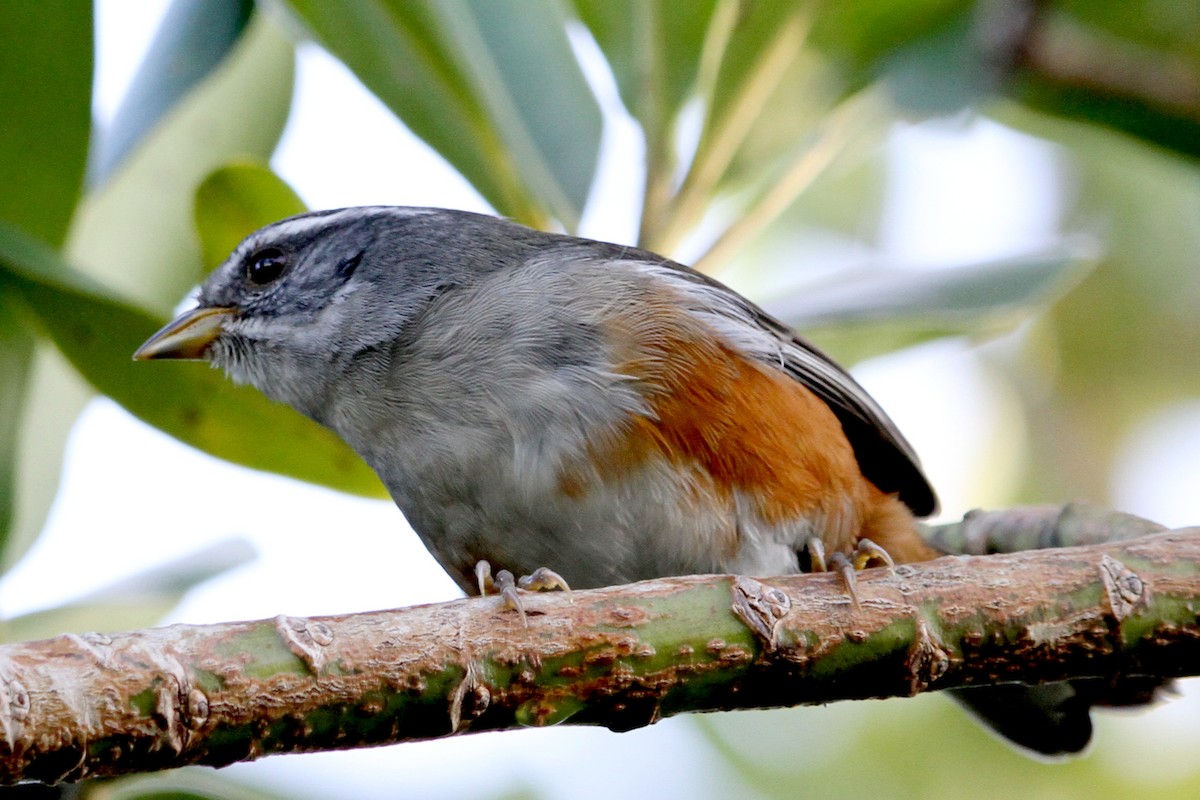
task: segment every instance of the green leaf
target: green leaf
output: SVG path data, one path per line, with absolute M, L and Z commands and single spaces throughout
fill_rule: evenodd
M 0 384 L 0 552 L 6 550 L 14 515 L 19 441 L 29 375 L 33 364 L 35 340 L 26 323 L 23 312 L 13 295 L 0 294 L 0 374 L 5 378 Z
M 598 152 L 601 122 L 598 106 L 566 39 L 564 15 L 555 0 L 372 0 L 342 5 L 312 0 L 293 0 L 288 4 L 322 44 L 354 71 L 356 75 L 416 133 L 458 169 L 500 213 L 536 226 L 545 226 L 549 213 L 570 230 L 576 226 L 592 180 Z
M 69 603 L 5 620 L 0 628 L 1 638 L 6 642 L 38 640 L 66 632 L 79 633 L 92 631 L 111 632 L 141 628 L 156 624 L 179 603 L 188 591 L 207 580 L 253 560 L 256 554 L 252 546 L 243 539 L 228 539 L 170 562 L 156 566 L 107 586 Z
M 714 146 L 726 138 L 731 130 L 747 130 L 763 110 L 767 99 L 804 43 L 810 23 L 808 3 L 792 2 L 740 3 L 738 16 L 733 20 L 714 80 L 699 147 Z
M 211 162 L 227 160 L 230 153 L 271 153 L 290 103 L 291 51 L 285 40 L 260 25 L 257 34 L 247 37 L 222 67 L 178 108 L 102 191 L 87 198 L 71 231 L 70 247 L 84 265 L 166 314 L 200 277 L 198 250 L 191 224 L 192 191 Z M 28 113 L 10 115 L 37 126 L 35 141 L 17 156 L 0 149 L 0 176 L 22 190 L 7 193 L 18 213 L 9 214 L 0 199 L 0 215 L 57 244 L 78 196 L 90 117 L 92 15 L 74 10 L 28 31 L 0 55 L 0 63 L 22 51 L 29 57 L 0 80 L 0 100 L 6 108 L 29 108 Z M 10 409 L 13 397 L 24 397 L 23 414 L 5 417 L 18 438 L 0 435 L 1 482 L 0 566 L 9 567 L 25 552 L 40 530 L 55 492 L 65 440 L 73 421 L 92 392 L 46 347 L 21 371 L 16 349 L 6 350 L 5 403 Z M 90 344 L 90 359 L 128 361 L 128 348 L 103 350 L 108 340 L 103 335 Z M 0 305 L 7 311 L 32 304 L 9 282 L 0 285 Z M 17 30 L 35 16 L 14 10 L 0 18 L 0 33 Z M 10 120 L 0 128 L 0 148 L 14 141 L 19 128 Z M 47 310 L 34 308 L 32 313 L 6 317 L 11 324 L 30 321 Z M 45 70 L 27 80 L 7 80 L 38 64 Z M 46 15 L 63 4 L 28 4 Z M 87 317 L 87 308 L 69 309 L 68 317 Z M 145 331 L 162 320 L 145 315 Z M 106 386 L 85 368 L 84 374 L 102 389 Z M 43 158 L 41 144 L 54 146 L 54 152 Z M 49 197 L 65 207 L 49 209 Z M 36 214 L 33 223 L 21 214 Z
M 290 186 L 267 167 L 247 162 L 226 165 L 214 171 L 199 186 L 196 193 L 195 218 L 204 254 L 204 264 L 207 272 L 219 265 L 246 235 L 270 223 L 307 211 L 305 204 Z
M 814 45 L 834 59 L 847 75 L 849 90 L 853 91 L 880 75 L 883 62 L 899 50 L 941 28 L 976 5 L 972 0 L 821 0 L 817 3 L 810 39 Z
M 1157 0 L 1056 0 L 1052 13 L 1074 19 L 1079 23 L 1121 38 L 1135 45 L 1167 54 L 1173 52 L 1195 64 L 1200 61 L 1200 4 L 1193 2 L 1161 2 Z
M 179 103 L 142 142 L 104 186 L 90 195 L 81 206 L 67 249 L 71 261 L 118 292 L 165 317 L 204 275 L 192 211 L 195 188 L 214 168 L 235 158 L 267 159 L 273 151 L 289 112 L 293 75 L 293 53 L 291 45 L 263 14 L 258 14 L 223 63 Z
M 695 90 L 703 48 L 716 4 L 715 0 L 574 0 L 575 9 L 603 51 L 612 70 L 625 106 L 642 124 L 651 139 L 651 130 L 670 123 Z
M 0 216 L 54 246 L 62 243 L 82 187 L 91 123 L 91 94 L 93 51 L 92 14 L 90 5 L 68 0 L 47 0 L 43 2 L 6 4 L 0 18 L 0 104 L 4 119 L 0 132 Z
M 95 159 L 90 168 L 95 183 L 103 182 L 111 172 L 158 123 L 170 109 L 221 62 L 241 36 L 255 7 L 251 0 L 174 0 L 162 21 L 154 39 L 133 80 L 111 126 L 100 139 Z
M 17 292 L 74 367 L 93 385 L 144 421 L 206 452 L 229 461 L 368 496 L 385 495 L 374 473 L 334 433 L 284 406 L 272 403 L 250 387 L 236 387 L 217 372 L 195 363 L 134 363 L 130 354 L 165 321 L 123 301 L 89 277 L 72 270 L 56 254 L 9 226 L 0 225 L 0 293 Z

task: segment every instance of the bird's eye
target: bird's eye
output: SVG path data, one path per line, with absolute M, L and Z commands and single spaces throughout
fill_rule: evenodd
M 266 248 L 253 254 L 247 262 L 246 267 L 246 277 L 249 282 L 256 285 L 266 285 L 278 279 L 283 273 L 287 265 L 287 261 L 283 252 L 277 248 Z

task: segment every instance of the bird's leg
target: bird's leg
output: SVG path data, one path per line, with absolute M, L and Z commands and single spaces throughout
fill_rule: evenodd
M 526 613 L 517 590 L 530 591 L 543 591 L 558 589 L 569 592 L 570 588 L 566 581 L 560 575 L 546 567 L 537 568 L 529 575 L 515 579 L 511 571 L 502 568 L 493 576 L 490 562 L 481 559 L 475 566 L 475 573 L 481 596 L 498 593 L 505 607 L 518 612 L 524 625 L 528 624 Z

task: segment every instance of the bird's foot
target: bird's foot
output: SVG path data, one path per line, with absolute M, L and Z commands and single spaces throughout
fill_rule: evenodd
M 836 571 L 840 576 L 855 610 L 859 609 L 855 572 L 876 565 L 894 567 L 894 561 L 885 549 L 869 539 L 865 538 L 859 539 L 852 553 L 835 552 L 827 557 L 822 540 L 816 537 L 810 537 L 806 543 L 812 572 Z
M 481 597 L 490 594 L 499 595 L 505 607 L 518 612 L 524 625 L 528 624 L 526 613 L 520 598 L 519 591 L 547 591 L 557 589 L 570 592 L 570 588 L 566 581 L 557 573 L 545 567 L 540 567 L 528 575 L 514 578 L 513 573 L 506 569 L 501 569 L 493 576 L 490 562 L 481 559 L 475 566 L 475 573 Z

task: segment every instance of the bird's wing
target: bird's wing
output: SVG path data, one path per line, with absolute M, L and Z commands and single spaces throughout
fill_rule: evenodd
M 865 477 L 883 491 L 896 494 L 919 517 L 929 516 L 937 511 L 938 503 L 934 492 L 923 472 L 915 451 L 888 416 L 860 385 L 828 356 L 784 324 L 719 282 L 686 266 L 638 252 L 648 257 L 644 262 L 684 285 L 690 284 L 711 298 L 719 298 L 720 302 L 705 304 L 706 314 L 716 313 L 729 323 L 721 326 L 723 330 L 751 325 L 759 335 L 767 333 L 775 345 L 770 352 L 748 347 L 759 361 L 783 371 L 808 388 L 829 405 L 841 423 Z M 623 256 L 627 259 L 636 252 L 626 250 Z

